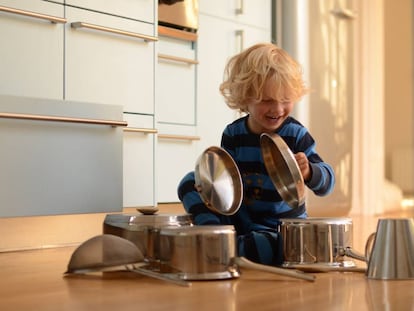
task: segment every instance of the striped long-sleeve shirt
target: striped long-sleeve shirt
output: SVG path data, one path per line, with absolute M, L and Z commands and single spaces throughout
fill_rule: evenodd
M 273 227 L 277 226 L 278 220 L 283 217 L 306 217 L 306 213 L 305 206 L 301 206 L 297 211 L 293 211 L 286 202 L 284 202 L 275 188 L 273 183 L 265 167 L 260 146 L 260 135 L 252 133 L 247 126 L 247 121 L 248 115 L 235 121 L 227 126 L 223 133 L 221 145 L 234 159 L 242 176 L 244 197 L 242 205 L 243 205 L 244 218 L 250 219 L 252 223 L 265 226 Z M 293 153 L 304 152 L 308 158 L 312 173 L 310 180 L 306 181 L 306 185 L 310 189 L 317 195 L 325 195 L 331 192 L 334 186 L 335 180 L 333 169 L 326 163 L 322 159 L 315 150 L 315 141 L 305 127 L 292 117 L 288 117 L 282 125 L 276 132 L 286 143 Z M 244 226 L 245 231 L 250 231 L 251 229 Z

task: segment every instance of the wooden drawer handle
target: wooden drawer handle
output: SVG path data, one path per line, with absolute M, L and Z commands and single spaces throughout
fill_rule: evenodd
M 158 138 L 163 139 L 180 140 L 186 140 L 193 141 L 200 140 L 200 137 L 198 136 L 179 135 L 170 134 L 158 134 Z
M 126 132 L 133 132 L 147 134 L 155 134 L 159 132 L 155 129 L 145 128 L 139 128 L 127 127 L 123 129 L 125 133 Z
M 185 58 L 170 55 L 162 54 L 158 54 L 158 58 L 168 60 L 174 61 L 191 65 L 195 65 L 199 63 L 197 60 L 196 60 Z
M 176 29 L 164 26 L 158 26 L 158 35 L 172 38 L 182 40 L 193 42 L 196 42 L 198 38 L 198 34 L 190 32 Z
M 65 117 L 59 116 L 39 115 L 31 114 L 9 113 L 0 113 L 0 118 L 18 119 L 29 120 L 46 121 L 59 122 L 80 123 L 87 124 L 108 125 L 113 127 L 120 126 L 126 126 L 128 125 L 126 121 L 108 120 L 99 119 L 79 118 Z
M 49 21 L 53 23 L 60 23 L 64 24 L 68 21 L 64 18 L 58 17 L 39 13 L 17 9 L 8 7 L 0 6 L 0 11 L 6 12 L 9 13 L 21 15 L 35 18 Z
M 97 25 L 83 22 L 73 22 L 72 24 L 71 22 L 71 27 L 76 29 L 79 28 L 86 28 L 100 31 L 112 33 L 124 36 L 128 36 L 130 37 L 142 39 L 147 42 L 148 41 L 158 41 L 158 38 L 156 37 L 146 35 L 133 32 L 126 31 L 124 30 Z

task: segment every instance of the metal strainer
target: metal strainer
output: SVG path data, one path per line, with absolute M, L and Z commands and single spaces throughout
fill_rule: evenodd
M 143 254 L 135 244 L 128 240 L 111 234 L 103 234 L 91 238 L 80 245 L 72 254 L 65 274 L 83 274 L 91 272 L 116 271 L 120 271 L 125 270 L 165 281 L 171 282 L 183 286 L 189 286 L 190 283 L 181 279 L 175 274 L 160 273 L 141 267 L 145 265 Z

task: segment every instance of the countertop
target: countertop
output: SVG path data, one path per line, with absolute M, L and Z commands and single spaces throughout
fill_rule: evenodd
M 317 273 L 315 282 L 311 282 L 253 270 L 242 270 L 242 275 L 236 279 L 213 281 L 193 281 L 191 287 L 183 287 L 128 272 L 112 272 L 73 276 L 63 276 L 75 247 L 61 247 L 50 249 L 0 253 L 0 310 L 112 310 L 269 310 L 329 310 L 414 310 L 414 280 L 383 281 L 377 280 L 368 280 L 362 272 L 339 272 Z

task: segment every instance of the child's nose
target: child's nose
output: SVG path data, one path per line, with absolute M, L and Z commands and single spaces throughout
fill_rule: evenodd
M 279 113 L 283 111 L 283 104 L 275 100 L 273 100 L 271 106 L 271 110 L 274 112 Z

